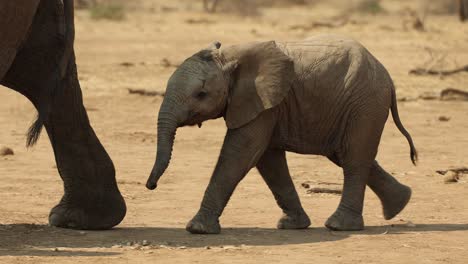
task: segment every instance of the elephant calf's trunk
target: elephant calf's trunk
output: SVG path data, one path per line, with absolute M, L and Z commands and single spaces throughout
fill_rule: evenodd
M 153 168 L 146 185 L 147 189 L 153 190 L 157 187 L 157 183 L 159 179 L 168 167 L 171 158 L 174 141 L 177 125 L 175 120 L 171 117 L 166 116 L 163 111 L 160 115 L 158 119 L 158 142 L 156 160 Z

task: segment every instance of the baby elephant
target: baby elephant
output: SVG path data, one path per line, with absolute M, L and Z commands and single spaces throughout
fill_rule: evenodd
M 359 43 L 349 38 L 331 35 L 323 35 L 297 42 L 261 42 L 220 48 L 221 43 L 215 43 L 209 48 L 200 51 L 183 62 L 171 77 L 159 112 L 156 162 L 147 183 L 147 188 L 155 190 L 158 180 L 169 165 L 176 129 L 183 126 L 201 125 L 203 121 L 223 117 L 228 128 L 218 162 L 206 191 L 199 211 L 186 227 L 189 232 L 200 234 L 214 234 L 220 232 L 219 218 L 235 188 L 252 167 L 256 167 L 271 190 L 279 206 L 285 212 L 278 223 L 278 229 L 306 229 L 311 223 L 303 209 L 291 178 L 285 156 L 285 151 L 326 156 L 337 165 L 343 168 L 344 176 L 343 194 L 336 212 L 326 221 L 325 226 L 333 230 L 360 230 L 364 228 L 362 213 L 366 183 L 381 200 L 385 219 L 391 219 L 405 207 L 411 197 L 411 188 L 401 184 L 380 166 L 375 159 L 383 129 L 390 109 L 396 125 L 409 142 L 411 160 L 416 163 L 417 154 L 411 138 L 399 119 L 394 85 L 385 67 Z

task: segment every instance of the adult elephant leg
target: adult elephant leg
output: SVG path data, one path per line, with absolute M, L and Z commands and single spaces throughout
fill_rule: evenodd
M 189 232 L 197 234 L 218 234 L 221 230 L 219 219 L 235 188 L 248 172 L 251 168 L 255 166 L 269 144 L 274 125 L 276 121 L 273 111 L 267 110 L 253 121 L 241 128 L 232 130 L 228 130 L 223 145 L 217 164 L 205 193 L 202 203 L 198 212 L 188 224 L 186 228 Z
M 117 187 L 113 163 L 96 136 L 91 126 L 83 104 L 81 90 L 77 75 L 74 55 L 69 56 L 66 71 L 62 73 L 58 70 L 65 45 L 60 33 L 61 27 L 58 23 L 63 16 L 63 12 L 59 5 L 60 1 L 40 1 L 34 20 L 28 34 L 4 78 L 0 80 L 2 84 L 23 94 L 33 103 L 40 113 L 40 118 L 46 129 L 52 145 L 59 173 L 64 182 L 64 194 L 59 204 L 52 209 L 49 216 L 49 223 L 55 226 L 80 229 L 108 229 L 120 223 L 126 212 L 125 203 Z M 35 132 L 41 126 L 35 126 Z
M 115 171 L 112 161 L 92 129 L 85 109 L 83 105 L 82 96 L 76 73 L 76 67 L 73 60 L 68 67 L 70 69 L 65 80 L 64 89 L 57 90 L 54 96 L 52 110 L 45 126 L 53 147 L 59 172 L 64 184 L 64 195 L 59 204 L 51 210 L 49 218 L 50 224 L 56 226 L 83 229 L 107 229 L 119 224 L 126 214 L 125 202 L 118 189 L 115 177 Z
M 375 161 L 374 161 L 371 168 L 371 172 L 370 176 L 368 180 L 368 185 L 376 194 L 379 198 L 382 204 L 383 208 L 383 213 L 386 220 L 392 219 L 394 217 L 403 210 L 409 201 L 411 197 L 411 189 L 407 186 L 400 183 L 391 175 L 387 172 Z
M 68 67 L 68 71 L 62 85 L 55 90 L 53 95 L 50 99 L 50 110 L 44 124 L 53 148 L 59 173 L 64 183 L 64 194 L 60 202 L 50 211 L 49 220 L 51 225 L 65 228 L 84 229 L 108 229 L 120 223 L 126 212 L 126 206 L 117 186 L 114 167 L 110 158 L 98 139 L 91 126 L 83 104 L 81 91 L 77 76 L 74 56 Z M 20 78 L 23 74 L 24 67 L 20 57 L 14 63 L 12 68 L 7 75 L 3 84 L 24 94 L 39 108 L 41 95 L 50 83 L 40 78 L 29 81 L 29 78 Z
M 299 197 L 295 188 L 288 169 L 287 162 L 284 150 L 267 149 L 257 164 L 257 168 L 272 192 L 275 198 L 277 203 L 282 210 L 284 214 L 280 219 L 277 225 L 278 229 L 303 229 L 308 227 L 311 223 L 301 204 Z
M 459 16 L 459 17 L 462 22 L 466 20 L 468 17 L 468 0 L 458 0 Z

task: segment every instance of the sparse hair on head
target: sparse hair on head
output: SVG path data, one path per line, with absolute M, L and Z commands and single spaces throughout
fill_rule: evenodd
M 210 50 L 202 50 L 200 51 L 193 56 L 195 56 L 203 61 L 208 62 L 210 62 L 214 60 L 214 56 L 212 51 Z

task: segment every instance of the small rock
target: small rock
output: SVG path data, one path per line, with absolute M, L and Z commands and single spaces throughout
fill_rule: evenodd
M 160 65 L 164 67 L 171 67 L 172 65 L 172 64 L 167 58 L 163 58 L 160 62 Z
M 126 242 L 126 246 L 130 246 L 134 245 L 134 242 L 130 241 L 128 242 Z
M 444 182 L 447 183 L 454 183 L 458 182 L 459 178 L 459 174 L 453 171 L 448 171 L 444 176 Z
M 238 247 L 231 245 L 227 245 L 220 247 L 224 250 L 230 250 L 235 249 Z
M 120 63 L 120 66 L 126 67 L 130 67 L 135 66 L 135 64 L 130 62 L 124 62 Z
M 452 118 L 445 116 L 439 116 L 438 120 L 442 122 L 446 122 L 450 120 Z
M 137 244 L 136 244 L 130 248 L 133 250 L 139 250 L 143 247 L 141 245 Z
M 147 240 L 143 240 L 141 244 L 143 246 L 149 246 L 150 244 Z
M 53 252 L 54 251 L 55 252 L 59 252 L 59 249 L 58 248 L 54 248 Z
M 88 234 L 84 231 L 80 231 L 79 234 L 81 235 L 85 235 Z
M 309 189 L 310 188 L 310 184 L 309 184 L 305 182 L 301 184 L 302 187 L 306 189 Z
M 416 226 L 413 222 L 409 221 L 405 221 L 404 219 L 399 219 L 400 222 L 403 222 L 403 226 L 406 227 L 416 227 Z M 393 224 L 392 226 L 394 226 Z
M 116 244 L 117 245 L 114 245 L 110 248 L 122 248 L 122 245 Z
M 6 147 L 2 147 L 0 150 L 0 156 L 3 156 L 14 155 L 14 151 L 10 148 Z
M 211 248 L 212 247 L 208 246 L 203 247 L 208 250 L 211 249 Z

